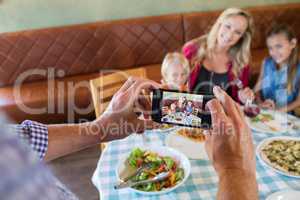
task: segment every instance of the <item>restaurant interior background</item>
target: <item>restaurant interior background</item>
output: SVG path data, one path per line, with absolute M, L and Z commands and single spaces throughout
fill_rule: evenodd
M 200 11 L 220 10 L 229 7 L 244 7 L 279 4 L 294 3 L 299 3 L 300 0 L 25 0 L 0 0 L 0 33 L 11 32 L 26 30 L 85 23 L 94 22 L 104 20 L 110 20 L 149 16 L 154 16 L 167 14 Z M 51 164 L 55 172 L 66 184 L 69 188 L 77 194 L 80 198 L 85 199 L 85 195 L 89 195 L 89 199 L 98 199 L 98 193 L 91 183 L 90 179 L 99 157 L 99 147 L 95 147 L 54 161 Z M 74 174 L 80 174 L 80 176 L 74 176 Z

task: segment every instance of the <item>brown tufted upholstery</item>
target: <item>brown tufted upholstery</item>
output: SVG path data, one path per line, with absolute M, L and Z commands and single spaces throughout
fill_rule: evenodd
M 183 42 L 183 33 L 181 15 L 168 15 L 170 16 L 151 17 L 129 20 L 124 20 L 109 22 L 102 22 L 91 24 L 87 24 L 64 27 L 25 31 L 16 33 L 9 33 L 0 35 L 0 70 L 5 73 L 0 73 L 1 86 L 8 85 L 12 85 L 18 76 L 23 72 L 29 69 L 46 69 L 50 67 L 64 70 L 65 76 L 69 76 L 97 72 L 101 69 L 121 69 L 145 65 L 160 63 L 167 52 L 180 48 Z M 46 79 L 40 76 L 32 76 L 25 81 L 28 82 L 36 80 Z
M 184 43 L 207 32 L 221 11 L 190 13 L 122 20 L 101 22 L 69 26 L 0 34 L 0 91 L 0 110 L 8 113 L 10 117 L 18 122 L 28 118 L 48 123 L 72 121 L 81 117 L 93 118 L 92 111 L 84 114 L 75 112 L 70 103 L 72 96 L 75 100 L 75 106 L 82 108 L 89 107 L 91 99 L 88 86 L 88 80 L 96 77 L 105 70 L 118 69 L 125 69 L 146 66 L 147 76 L 157 81 L 160 81 L 160 64 L 165 54 L 170 51 L 179 50 Z M 300 40 L 300 3 L 292 4 L 248 8 L 255 17 L 256 31 L 253 41 L 253 52 L 252 67 L 255 74 L 259 71 L 261 61 L 267 53 L 265 46 L 265 31 L 272 21 L 282 21 L 292 25 Z M 13 95 L 13 85 L 17 79 L 29 71 L 33 74 L 25 78 L 22 88 L 22 99 L 17 101 Z M 21 102 L 33 108 L 48 107 L 44 113 L 31 115 L 21 111 L 17 104 Z M 48 86 L 47 79 L 56 76 L 54 93 L 47 92 Z M 74 119 L 66 118 L 69 112 L 74 112 Z M 54 100 L 54 108 L 49 110 L 48 103 Z M 75 91 L 70 91 L 69 85 L 78 87 Z M 62 91 L 57 88 L 62 85 L 66 88 Z
M 13 87 L 9 86 L 14 84 L 17 78 L 29 70 L 49 70 L 49 68 L 55 69 L 55 75 L 62 69 L 64 75 L 58 81 L 66 85 L 71 84 L 87 85 L 89 78 L 95 78 L 95 76 L 89 76 L 89 74 L 112 69 L 122 69 L 154 64 L 160 63 L 167 52 L 182 48 L 183 40 L 182 15 L 167 15 L 169 16 L 152 17 L 148 17 L 137 19 L 113 21 L 45 29 L 1 34 L 0 37 L 0 86 L 8 86 L 0 89 L 0 93 L 2 100 L 0 109 L 8 113 L 10 117 L 18 122 L 27 118 L 33 119 L 44 122 L 74 121 L 66 118 L 68 110 L 61 114 L 56 111 L 55 114 L 35 114 L 26 116 L 26 112 L 20 112 L 16 105 L 18 104 L 13 95 Z M 22 89 L 22 102 L 29 107 L 39 108 L 47 106 L 48 99 L 47 84 L 46 80 L 50 72 L 38 71 L 44 75 L 31 75 L 24 80 L 24 82 L 36 82 L 26 84 Z M 75 96 L 76 102 L 76 106 L 81 107 L 88 106 L 91 100 L 88 87 L 81 87 L 76 90 Z M 153 68 L 147 67 L 150 76 L 155 80 L 160 80 L 160 73 L 159 66 Z M 68 105 L 69 101 L 66 96 L 63 100 L 64 110 Z M 82 78 L 78 82 L 78 76 L 87 75 Z M 76 82 L 68 77 L 75 76 Z M 64 93 L 69 94 L 67 86 Z M 153 69 L 157 69 L 154 73 Z
M 265 42 L 266 40 L 265 35 L 267 30 L 272 23 L 276 22 L 289 24 L 296 33 L 298 39 L 300 39 L 300 4 L 293 4 L 289 5 L 284 5 L 272 6 L 268 7 L 265 9 L 260 8 L 254 9 L 249 9 L 250 13 L 253 15 L 255 23 L 255 33 L 253 43 L 253 48 L 256 49 L 260 49 L 265 48 Z

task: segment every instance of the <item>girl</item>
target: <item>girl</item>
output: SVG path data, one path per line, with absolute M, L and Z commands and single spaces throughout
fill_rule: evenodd
M 164 88 L 168 89 L 183 90 L 187 90 L 186 85 L 188 77 L 190 72 L 190 68 L 188 60 L 180 53 L 175 52 L 173 53 L 168 53 L 165 57 L 163 61 L 161 70 L 162 78 L 162 83 Z
M 228 8 L 219 17 L 208 34 L 195 39 L 185 44 L 183 48 L 183 52 L 186 57 L 194 67 L 194 68 L 189 78 L 188 86 L 190 91 L 206 93 L 212 93 L 212 89 L 214 85 L 218 85 L 227 91 L 235 100 L 241 100 L 244 104 L 247 99 L 253 100 L 254 96 L 253 92 L 248 88 L 249 68 L 248 64 L 250 55 L 250 45 L 253 32 L 253 18 L 246 12 L 237 8 Z
M 292 30 L 287 26 L 282 24 L 276 24 L 271 28 L 267 34 L 267 46 L 269 50 L 270 57 L 266 58 L 263 62 L 258 82 L 255 87 L 255 91 L 259 91 L 261 93 L 257 93 L 257 99 L 261 106 L 265 108 L 275 108 L 280 111 L 289 112 L 300 106 L 300 98 L 299 94 L 300 84 L 300 64 L 296 37 Z

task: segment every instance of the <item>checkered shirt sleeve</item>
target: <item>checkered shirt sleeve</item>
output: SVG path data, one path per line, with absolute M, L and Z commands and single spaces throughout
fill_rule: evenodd
M 41 159 L 45 156 L 48 146 L 48 130 L 46 125 L 36 122 L 28 120 L 27 120 L 16 126 L 16 129 L 19 136 L 20 137 L 28 142 L 34 151 L 38 154 Z

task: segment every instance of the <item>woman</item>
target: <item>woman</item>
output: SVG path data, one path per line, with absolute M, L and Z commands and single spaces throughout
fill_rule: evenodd
M 248 88 L 249 72 L 249 64 L 251 38 L 253 34 L 253 18 L 246 12 L 237 8 L 228 8 L 219 17 L 208 34 L 195 39 L 185 44 L 183 48 L 183 52 L 186 57 L 194 68 L 190 75 L 188 85 L 190 91 L 205 93 L 212 93 L 212 89 L 215 84 L 223 88 L 232 97 L 237 101 L 244 103 L 248 100 L 253 100 L 254 96 L 252 89 Z

